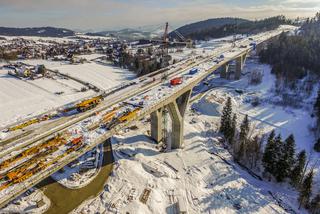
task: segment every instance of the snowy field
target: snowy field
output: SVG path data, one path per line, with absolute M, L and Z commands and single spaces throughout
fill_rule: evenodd
M 44 64 L 48 68 L 52 70 L 57 70 L 63 74 L 67 74 L 71 76 L 79 79 L 83 81 L 88 82 L 100 88 L 105 90 L 111 88 L 120 84 L 124 82 L 135 78 L 136 76 L 132 72 L 117 67 L 105 65 L 100 64 L 95 62 L 91 62 L 82 64 L 77 64 L 73 65 L 63 62 L 59 62 L 40 60 L 25 60 L 24 62 L 31 65 Z M 89 60 L 94 59 L 102 55 L 98 54 L 91 55 L 93 56 L 87 55 L 80 55 L 77 57 L 84 58 Z
M 102 65 L 92 62 L 93 63 L 88 63 L 76 65 L 67 65 L 56 67 L 51 68 L 56 69 L 60 72 L 80 79 L 90 83 L 104 90 L 109 89 L 131 79 L 135 78 L 135 75 L 129 71 L 123 70 L 123 69 L 111 66 Z
M 75 81 L 57 78 L 55 80 L 51 79 L 43 78 L 35 80 L 29 80 L 25 81 L 8 75 L 6 70 L 0 68 L 0 111 L 2 112 L 0 120 L 0 127 L 7 125 L 26 118 L 27 117 L 31 117 L 56 108 L 71 102 L 79 100 L 86 97 L 94 95 L 93 91 L 80 92 L 81 88 L 83 85 Z M 109 89 L 129 80 L 133 79 L 135 75 L 129 71 L 109 66 L 101 65 L 94 63 L 90 63 L 75 65 L 71 65 L 59 62 L 55 62 L 42 60 L 26 60 L 25 62 L 33 65 L 42 64 L 51 69 L 56 69 L 62 72 L 91 83 L 102 89 Z M 61 95 L 54 94 L 63 91 Z M 94 55 L 93 59 L 99 55 Z M 85 56 L 86 58 L 90 58 L 89 56 Z
M 45 112 L 63 105 L 94 94 L 92 91 L 82 92 L 75 92 L 72 90 L 77 88 L 77 86 L 71 87 L 66 86 L 63 82 L 60 82 L 49 79 L 40 79 L 33 81 L 24 81 L 11 76 L 4 70 L 0 70 L 0 112 L 1 110 L 0 126 L 4 126 L 22 119 Z M 67 89 L 65 94 L 59 96 L 53 93 L 66 89 Z

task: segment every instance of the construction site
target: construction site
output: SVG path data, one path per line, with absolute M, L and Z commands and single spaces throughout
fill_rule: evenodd
M 33 186 L 50 176 L 68 188 L 75 189 L 88 185 L 91 181 L 83 182 L 84 178 L 91 180 L 98 174 L 102 158 L 102 149 L 99 145 L 116 134 L 137 129 L 136 125 L 137 121 L 142 121 L 145 125 L 151 122 L 151 128 L 145 132 L 153 141 L 158 143 L 157 148 L 160 152 L 182 147 L 184 110 L 179 111 L 180 106 L 186 107 L 191 94 L 192 88 L 221 67 L 225 68 L 225 72 L 240 72 L 248 52 L 255 48 L 248 45 L 253 41 L 245 39 L 237 41 L 226 42 L 219 47 L 204 53 L 201 48 L 193 53 L 193 57 L 187 57 L 167 66 L 162 69 L 154 71 L 137 78 L 127 80 L 113 87 L 101 87 L 94 83 L 82 82 L 62 71 L 54 73 L 63 76 L 88 87 L 92 94 L 62 105 L 55 106 L 43 113 L 35 114 L 24 120 L 19 120 L 12 124 L 8 124 L 2 128 L 1 138 L 0 167 L 0 195 L 3 199 L 2 203 L 7 203 L 17 195 L 21 195 L 28 186 Z M 160 43 L 161 50 L 167 56 L 170 43 L 168 39 L 168 24 L 166 24 L 165 32 Z M 257 43 L 279 34 L 280 30 L 275 30 L 266 34 L 256 35 L 254 38 Z M 156 171 L 158 166 L 147 163 L 143 167 L 147 171 L 151 172 L 159 177 L 168 176 Z M 146 187 L 138 200 L 146 204 L 151 193 L 151 187 Z M 190 50 L 192 42 L 182 38 L 183 41 L 172 41 L 171 43 L 184 44 L 186 50 Z M 236 61 L 235 71 L 223 66 L 230 61 Z M 111 208 L 118 209 L 111 204 Z M 56 72 L 50 68 L 51 72 Z M 181 103 L 176 103 L 181 99 Z M 19 79 L 18 81 L 27 81 Z

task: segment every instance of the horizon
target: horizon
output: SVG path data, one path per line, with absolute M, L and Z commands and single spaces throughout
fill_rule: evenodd
M 149 31 L 144 29 L 148 29 L 156 27 L 155 26 L 159 27 L 164 27 L 165 22 L 164 24 L 163 22 L 163 26 L 160 24 L 149 25 L 132 27 L 117 28 L 111 29 L 113 28 L 107 29 L 102 29 L 98 30 L 90 29 L 76 29 L 50 25 L 45 26 L 27 26 L 23 27 L 7 26 L 0 26 L 0 27 L 7 28 L 16 28 L 20 29 L 27 28 L 60 28 L 68 30 L 72 30 L 72 31 L 81 33 L 84 32 L 92 32 L 113 31 L 117 31 L 129 29 L 134 30 Z M 204 21 L 215 19 L 231 18 L 232 19 L 242 19 L 250 21 L 257 21 L 283 15 L 281 14 L 280 14 L 272 16 L 262 17 L 258 19 L 251 19 L 240 17 L 236 17 L 226 16 L 209 18 L 201 20 L 196 20 L 186 23 L 179 25 L 172 26 L 169 22 L 169 29 L 171 30 L 177 29 L 180 27 L 191 24 Z M 294 19 L 298 18 L 302 19 L 311 18 L 312 16 L 308 17 L 294 17 L 290 18 L 286 17 L 288 19 L 294 20 Z
M 7 27 L 38 27 L 49 26 L 74 30 L 87 31 L 118 30 L 126 28 L 131 28 L 135 29 L 147 26 L 156 26 L 168 22 L 175 27 L 180 26 L 194 22 L 215 18 L 226 17 L 239 17 L 251 20 L 260 19 L 280 15 L 284 15 L 288 18 L 305 17 L 310 17 L 320 10 L 320 2 L 316 0 L 307 0 L 302 2 L 298 0 L 283 0 L 279 1 L 271 0 L 262 0 L 241 2 L 240 0 L 229 0 L 225 1 L 217 0 L 198 0 L 194 1 L 188 0 L 184 1 L 180 0 L 171 1 L 167 0 L 156 2 L 148 0 L 122 0 L 118 1 L 112 0 L 107 1 L 101 0 L 83 0 L 79 1 L 73 0 L 58 0 L 53 2 L 48 0 L 30 0 L 26 1 L 18 0 L 2 0 L 0 3 L 0 26 Z

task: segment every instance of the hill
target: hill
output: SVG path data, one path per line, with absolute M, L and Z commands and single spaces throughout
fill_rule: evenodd
M 218 28 L 227 25 L 232 25 L 238 23 L 238 24 L 247 22 L 251 22 L 249 20 L 238 18 L 213 18 L 215 19 L 210 19 L 203 21 L 197 22 L 190 24 L 185 25 L 177 29 L 177 31 L 181 33 L 183 35 L 189 35 L 196 32 L 200 32 L 205 31 L 208 29 L 214 28 Z
M 290 24 L 291 22 L 287 20 L 284 16 L 277 16 L 273 17 L 260 20 L 252 21 L 244 19 L 238 18 L 223 18 L 211 19 L 190 24 L 181 27 L 176 30 L 181 33 L 184 37 L 193 39 L 194 40 L 204 40 L 213 38 L 217 38 L 231 35 L 235 33 L 238 34 L 244 34 L 257 33 L 262 31 L 271 30 L 276 28 L 280 25 L 285 24 Z M 170 37 L 176 38 L 175 32 L 171 32 Z
M 0 35 L 9 36 L 31 36 L 50 37 L 57 37 L 74 36 L 75 34 L 75 32 L 74 31 L 62 28 L 48 27 L 44 27 L 24 28 L 16 28 L 4 27 L 0 27 Z

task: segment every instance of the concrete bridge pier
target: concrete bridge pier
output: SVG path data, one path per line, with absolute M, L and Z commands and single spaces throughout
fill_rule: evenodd
M 191 93 L 192 89 L 183 94 L 174 101 L 169 104 L 168 103 L 168 108 L 170 116 L 171 116 L 172 124 L 171 149 L 176 149 L 180 148 L 183 144 L 183 138 L 184 130 L 183 132 L 184 126 L 184 116 L 187 108 Z
M 229 71 L 229 63 L 224 64 L 221 68 L 220 77 L 226 79 L 228 79 L 226 78 L 230 75 L 228 75 Z
M 248 54 L 243 54 L 245 55 L 242 55 L 237 58 L 236 59 L 236 64 L 235 75 L 235 79 L 238 80 L 241 78 L 241 73 L 244 66 L 247 55 Z
M 155 141 L 159 143 L 160 142 L 163 140 L 163 131 L 162 133 L 163 127 L 163 123 L 162 116 L 163 108 L 161 108 L 151 113 L 151 136 Z
M 259 55 L 262 50 L 266 49 L 268 43 L 266 42 L 261 43 L 256 45 L 256 50 L 255 50 L 257 57 Z

